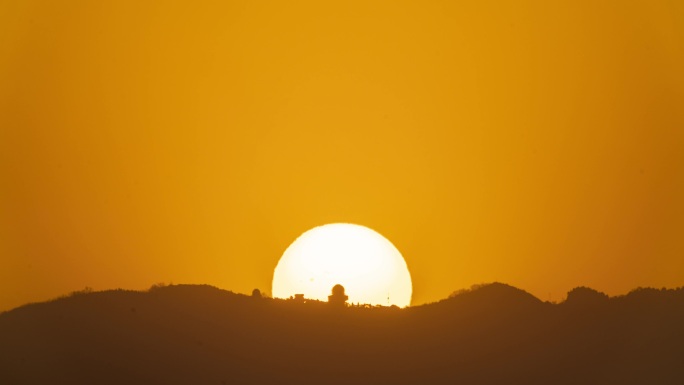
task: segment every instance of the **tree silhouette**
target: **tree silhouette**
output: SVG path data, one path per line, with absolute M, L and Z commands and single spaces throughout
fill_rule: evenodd
M 261 298 L 263 297 L 261 291 L 257 288 L 255 288 L 252 292 L 252 297 L 255 298 Z
M 587 287 L 582 286 L 572 289 L 568 294 L 565 303 L 571 305 L 591 305 L 600 304 L 608 300 L 609 298 L 606 294 Z

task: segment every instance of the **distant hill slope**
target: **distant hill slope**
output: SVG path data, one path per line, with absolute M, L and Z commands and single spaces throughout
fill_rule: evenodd
M 437 303 L 404 309 L 386 308 L 352 308 L 336 309 L 316 300 L 301 304 L 290 301 L 254 298 L 204 286 L 177 285 L 159 288 L 148 292 L 112 291 L 79 294 L 45 303 L 25 306 L 0 315 L 0 384 L 386 384 L 684 384 L 684 290 L 639 289 L 623 297 L 609 298 L 587 288 L 574 289 L 566 302 L 557 305 L 543 302 L 518 288 L 496 283 L 464 292 Z

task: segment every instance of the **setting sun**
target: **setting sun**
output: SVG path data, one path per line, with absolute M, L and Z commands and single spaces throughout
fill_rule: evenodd
M 408 306 L 411 300 L 412 288 L 411 278 L 404 258 L 391 242 L 378 233 L 364 226 L 342 223 L 335 223 L 314 228 L 304 233 L 289 246 L 280 260 L 275 270 L 272 289 L 274 297 L 286 298 L 296 294 L 302 294 L 309 299 L 327 300 L 333 286 L 339 284 L 344 286 L 350 302 L 363 304 Z

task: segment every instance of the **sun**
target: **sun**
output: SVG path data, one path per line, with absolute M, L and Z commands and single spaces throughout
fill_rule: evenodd
M 316 227 L 307 231 L 297 238 L 285 251 L 275 269 L 272 286 L 272 295 L 277 298 L 288 298 L 296 294 L 304 294 L 305 298 L 327 301 L 333 286 L 340 284 L 344 287 L 351 303 L 378 305 L 396 305 L 402 307 L 410 305 L 412 290 L 412 281 L 404 258 L 392 243 L 374 230 L 360 225 L 345 223 L 334 223 Z

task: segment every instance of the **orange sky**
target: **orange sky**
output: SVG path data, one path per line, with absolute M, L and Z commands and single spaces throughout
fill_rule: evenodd
M 388 237 L 405 256 L 414 281 L 413 304 L 432 302 L 471 284 L 498 280 L 524 289 L 543 299 L 561 300 L 569 289 L 583 284 L 615 295 L 639 286 L 682 286 L 684 281 L 684 3 L 680 1 L 349 1 L 333 2 L 207 1 L 161 2 L 87 1 L 5 1 L 0 4 L 0 311 L 88 287 L 143 289 L 156 282 L 205 283 L 246 294 L 256 287 L 269 292 L 274 267 L 285 248 L 304 230 L 336 220 L 366 225 Z

